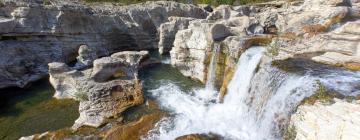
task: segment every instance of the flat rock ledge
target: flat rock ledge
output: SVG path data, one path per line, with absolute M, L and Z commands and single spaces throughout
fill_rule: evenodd
M 77 70 L 66 65 L 66 64 L 57 62 L 49 63 L 50 82 L 56 90 L 54 97 L 59 99 L 68 98 L 72 98 L 80 101 L 80 108 L 79 106 L 80 117 L 75 122 L 72 129 L 76 129 L 84 125 L 95 127 L 98 127 L 106 122 L 107 119 L 119 117 L 118 115 L 130 107 L 143 103 L 142 89 L 137 76 L 139 68 L 142 62 L 148 58 L 149 53 L 146 51 L 135 52 L 137 51 L 124 51 L 122 52 L 116 53 L 108 57 L 103 57 L 94 61 L 92 68 L 81 70 Z

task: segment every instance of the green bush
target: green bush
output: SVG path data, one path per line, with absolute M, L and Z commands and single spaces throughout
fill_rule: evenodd
M 74 98 L 79 101 L 89 101 L 89 98 L 86 92 L 79 90 L 81 91 L 77 91 L 74 95 Z
M 325 102 L 330 102 L 333 98 L 333 96 L 329 94 L 326 88 L 320 81 L 321 80 L 317 80 L 316 83 L 316 84 L 318 88 L 315 93 L 315 95 L 320 101 Z
M 1 0 L 0 3 L 0 7 L 4 7 L 5 5 Z
M 313 105 L 316 101 L 319 101 L 323 103 L 329 103 L 334 100 L 332 99 L 338 96 L 334 93 L 329 92 L 326 88 L 320 81 L 321 80 L 316 80 L 315 87 L 316 85 L 317 89 L 313 95 L 304 99 L 301 104 L 309 104 Z
M 279 50 L 280 48 L 279 39 L 277 38 L 273 40 L 270 44 L 269 46 L 268 44 L 267 50 L 267 54 L 271 56 L 275 56 L 279 55 Z
M 292 125 L 290 126 L 283 131 L 283 139 L 286 140 L 295 140 L 297 134 L 295 126 Z
M 51 4 L 50 0 L 43 0 L 43 5 L 51 5 Z

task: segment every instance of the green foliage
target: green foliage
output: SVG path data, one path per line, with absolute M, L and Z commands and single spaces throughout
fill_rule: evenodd
M 43 0 L 43 5 L 51 5 L 51 4 L 50 0 Z
M 280 48 L 279 39 L 277 38 L 275 39 L 268 45 L 267 50 L 267 54 L 271 56 L 275 56 L 279 55 L 279 50 Z
M 4 7 L 5 5 L 1 0 L 0 3 L 0 7 Z M 0 37 L 0 39 L 1 39 L 1 38 Z
M 82 91 L 83 90 L 79 90 L 74 94 L 74 98 L 77 100 L 82 101 L 88 101 L 89 99 L 89 98 L 86 92 Z
M 334 98 L 329 94 L 328 93 L 328 92 L 325 86 L 318 80 L 317 79 L 316 84 L 318 88 L 315 92 L 315 95 L 320 101 L 325 102 L 329 102 Z
M 316 80 L 316 85 L 317 89 L 313 95 L 304 99 L 301 104 L 313 104 L 317 101 L 319 101 L 323 103 L 328 103 L 334 100 L 332 99 L 338 96 L 337 95 L 333 93 L 330 93 L 322 83 L 318 80 Z
M 295 140 L 297 134 L 295 126 L 292 125 L 290 126 L 283 131 L 283 139 L 286 140 Z

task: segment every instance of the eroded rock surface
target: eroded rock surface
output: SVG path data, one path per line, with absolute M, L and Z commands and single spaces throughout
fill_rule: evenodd
M 351 103 L 341 100 L 335 98 L 335 103 L 331 104 L 326 104 L 318 102 L 313 105 L 300 105 L 297 111 L 291 118 L 290 126 L 292 126 L 295 131 L 293 131 L 296 136 L 296 140 L 311 140 L 328 139 L 349 140 L 360 139 L 360 119 L 360 106 L 359 101 L 355 101 Z
M 310 38 L 306 38 L 297 42 L 294 46 L 284 48 L 278 57 L 281 59 L 284 59 L 292 57 L 300 57 L 305 56 L 308 54 L 314 54 L 309 58 L 314 61 L 327 64 L 338 66 L 343 66 L 355 70 L 359 70 L 360 66 L 360 53 L 359 55 L 360 49 L 360 20 L 356 21 L 348 22 L 343 25 L 337 29 L 327 33 L 316 35 Z
M 185 29 L 187 29 L 190 21 L 195 20 L 195 18 L 177 17 L 170 17 L 168 22 L 161 24 L 159 31 L 160 29 L 159 51 L 160 52 L 158 53 L 163 54 L 170 51 L 173 46 L 173 44 L 177 31 Z
M 334 0 L 330 1 L 320 0 L 306 0 L 303 2 L 274 2 L 261 4 L 253 6 L 240 6 L 236 7 L 228 6 L 218 6 L 207 18 L 207 20 L 195 20 L 191 21 L 187 29 L 181 30 L 177 32 L 174 43 L 174 48 L 170 51 L 172 65 L 176 67 L 186 76 L 205 82 L 206 80 L 207 70 L 214 44 L 221 44 L 221 56 L 224 58 L 218 58 L 222 64 L 218 65 L 232 67 L 241 54 L 243 50 L 251 46 L 258 45 L 267 45 L 273 37 L 273 42 L 270 51 L 279 56 L 275 59 L 284 59 L 298 57 L 294 54 L 307 54 L 306 57 L 309 58 L 309 52 L 312 55 L 320 53 L 324 55 L 315 55 L 310 58 L 315 61 L 338 66 L 343 66 L 353 69 L 358 69 L 358 38 L 357 27 L 358 21 L 347 22 L 348 19 L 355 19 L 351 11 L 356 8 L 357 2 L 353 2 L 342 0 Z M 222 60 L 227 57 L 231 58 L 232 62 Z M 231 79 L 220 75 L 220 79 Z M 231 77 L 229 73 L 226 77 Z M 336 29 L 341 25 L 340 29 Z M 342 43 L 342 47 L 338 46 Z
M 201 18 L 207 17 L 207 12 L 196 6 L 164 1 L 160 2 L 150 2 L 126 6 L 116 6 L 111 4 L 99 5 L 87 5 L 74 1 L 54 1 L 47 3 L 42 0 L 28 1 L 6 0 L 0 8 L 0 67 L 0 88 L 12 86 L 23 87 L 28 83 L 39 79 L 46 76 L 48 68 L 46 63 L 55 62 L 59 62 L 70 63 L 78 58 L 83 65 L 91 65 L 91 61 L 99 57 L 106 56 L 115 52 L 127 50 L 136 50 L 153 49 L 157 48 L 158 40 L 158 31 L 161 24 L 167 22 L 170 16 Z M 80 47 L 81 52 L 79 57 L 77 53 Z M 84 51 L 89 55 L 87 56 L 82 55 Z M 87 48 L 83 47 L 85 44 Z
M 50 81 L 56 91 L 54 98 L 73 98 L 80 101 L 80 106 L 79 108 L 80 116 L 76 121 L 73 127 L 75 129 L 84 125 L 97 127 L 105 123 L 107 118 L 114 117 L 118 117 L 119 114 L 132 106 L 140 104 L 143 102 L 142 89 L 137 77 L 137 73 L 140 66 L 141 62 L 145 60 L 149 55 L 147 51 L 133 52 L 126 51 L 122 52 L 116 53 L 108 57 L 104 57 L 95 60 L 92 68 L 81 70 L 77 70 L 66 65 L 67 64 L 56 62 L 49 64 Z

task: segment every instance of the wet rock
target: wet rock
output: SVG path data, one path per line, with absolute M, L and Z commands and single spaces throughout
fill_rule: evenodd
M 140 136 L 146 135 L 148 131 L 152 129 L 158 121 L 162 118 L 164 114 L 162 113 L 154 113 L 152 114 L 146 115 L 144 116 L 139 120 L 135 122 L 132 122 L 128 124 L 117 126 L 111 129 L 105 133 L 104 138 L 106 140 L 114 140 L 112 139 L 122 140 L 139 139 L 142 137 Z
M 221 44 L 221 55 L 216 59 L 220 59 L 219 64 L 221 70 L 220 73 L 226 71 L 230 72 L 225 63 L 230 63 L 230 59 L 234 64 L 241 54 L 240 52 L 243 51 L 252 45 L 264 43 L 268 43 L 270 36 L 246 36 L 249 34 L 259 33 L 263 32 L 261 27 L 256 27 L 258 23 L 255 18 L 244 16 L 241 17 L 231 18 L 225 21 L 213 22 L 205 20 L 196 20 L 192 21 L 187 29 L 178 31 L 175 38 L 174 47 L 170 52 L 172 65 L 179 69 L 183 75 L 193 78 L 205 83 L 207 76 L 207 68 L 210 62 L 211 55 L 214 44 Z M 255 25 L 256 29 L 251 29 L 252 33 L 248 33 L 248 29 Z M 221 80 L 217 80 L 218 86 L 221 87 Z M 223 75 L 217 79 L 224 79 Z M 229 77 L 231 77 L 231 74 L 227 74 Z M 229 80 L 230 78 L 224 78 Z
M 182 136 L 176 138 L 175 140 L 220 140 L 224 139 L 220 136 L 215 134 L 191 134 Z
M 307 104 L 299 106 L 295 114 L 292 115 L 290 123 L 290 126 L 294 127 L 296 133 L 294 134 L 297 140 L 320 139 L 359 139 L 360 137 L 359 131 L 360 121 L 356 118 L 359 118 L 360 111 L 359 102 L 355 101 L 351 103 L 341 100 L 335 98 L 335 103 L 329 105 L 323 103 L 317 102 L 313 105 L 307 105 Z
M 195 6 L 173 2 L 150 2 L 126 6 L 119 6 L 106 4 L 100 5 L 82 4 L 81 2 L 65 0 L 59 1 L 52 1 L 45 6 L 43 0 L 21 1 L 10 0 L 4 2 L 4 6 L 0 6 L 0 32 L 1 36 L 0 45 L 1 50 L 0 55 L 0 88 L 11 86 L 23 87 L 30 82 L 40 79 L 47 75 L 48 71 L 47 64 L 51 62 L 61 62 L 68 63 L 78 60 L 78 64 L 91 66 L 91 61 L 99 57 L 106 56 L 113 53 L 126 50 L 133 50 L 156 49 L 158 42 L 158 31 L 161 24 L 168 21 L 168 17 L 173 16 L 200 18 L 207 17 L 207 12 L 200 8 Z M 79 45 L 80 47 L 80 55 L 78 55 Z
M 51 63 L 49 65 L 50 81 L 56 91 L 54 98 L 72 98 L 80 101 L 80 106 L 79 108 L 80 116 L 76 121 L 73 128 L 76 129 L 84 125 L 98 127 L 106 122 L 106 119 L 112 117 L 118 117 L 117 115 L 132 106 L 140 104 L 143 102 L 142 89 L 137 77 L 137 73 L 141 62 L 143 62 L 149 55 L 147 51 L 133 52 L 126 51 L 113 54 L 109 57 L 105 57 L 95 60 L 92 68 L 81 70 L 76 70 L 67 66 L 66 64 L 57 62 Z

